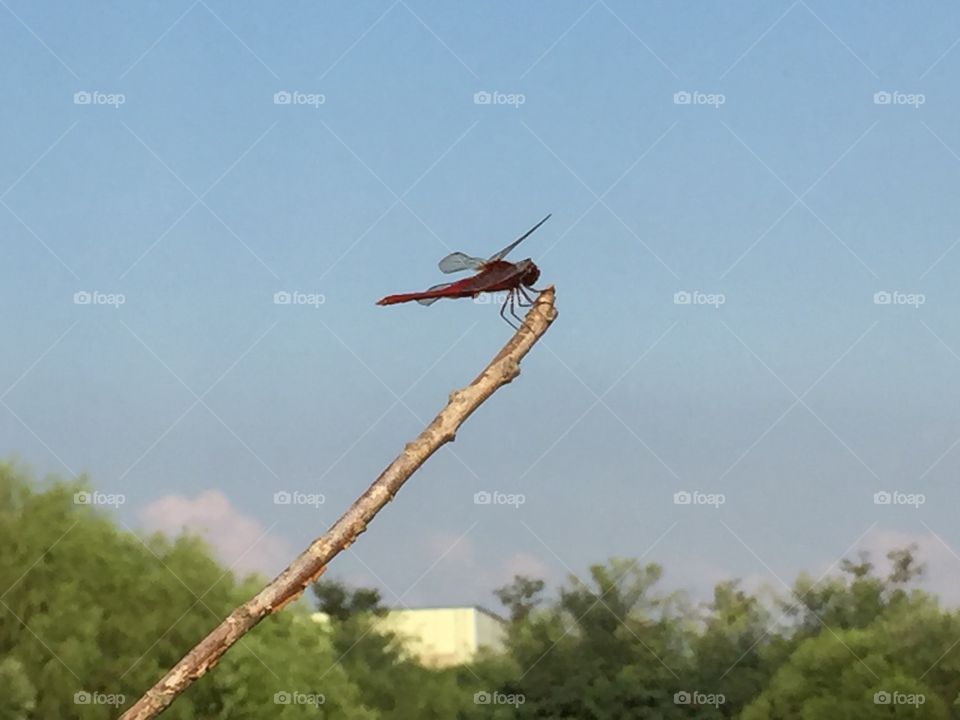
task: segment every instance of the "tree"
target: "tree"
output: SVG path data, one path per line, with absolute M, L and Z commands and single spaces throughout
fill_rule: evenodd
M 111 718 L 143 688 L 191 647 L 194 641 L 234 607 L 248 592 L 212 558 L 201 539 L 184 535 L 172 541 L 159 535 L 143 538 L 118 528 L 107 514 L 75 501 L 86 488 L 83 481 L 66 483 L 49 478 L 39 490 L 28 473 L 9 464 L 0 464 L 0 588 L 5 588 L 0 619 L 0 719 L 82 718 L 95 720 Z M 277 717 L 290 719 L 318 717 L 316 705 L 283 703 L 283 692 L 324 697 L 323 717 L 356 720 L 375 720 L 376 714 L 363 707 L 358 688 L 336 664 L 333 646 L 320 632 L 294 632 L 306 612 L 296 609 L 261 626 L 244 640 L 243 649 L 223 660 L 221 672 L 198 682 L 168 713 L 175 720 Z
M 862 555 L 859 563 L 844 561 L 840 566 L 847 578 L 831 578 L 817 587 L 804 576 L 795 584 L 794 595 L 800 599 L 799 625 L 787 643 L 793 648 L 761 693 L 743 712 L 743 720 L 789 717 L 882 718 L 895 716 L 939 720 L 951 717 L 949 709 L 956 696 L 958 662 L 953 652 L 960 625 L 955 614 L 944 614 L 929 594 L 904 588 L 923 571 L 914 558 L 914 546 L 887 553 L 894 567 L 886 578 L 878 577 L 867 556 Z
M 251 720 L 258 718 L 349 720 L 499 720 L 537 718 L 580 720 L 828 718 L 905 717 L 938 720 L 956 716 L 960 679 L 960 613 L 942 610 L 935 597 L 910 586 L 924 572 L 912 546 L 888 553 L 892 569 L 882 577 L 867 555 L 840 563 L 841 574 L 816 583 L 803 574 L 773 607 L 732 580 L 716 585 L 711 602 L 698 608 L 656 590 L 663 569 L 620 557 L 590 567 L 586 579 L 570 578 L 552 601 L 543 600 L 543 583 L 519 576 L 496 592 L 512 611 L 506 654 L 484 653 L 468 666 L 441 670 L 419 666 L 378 620 L 385 610 L 376 589 L 350 588 L 331 580 L 315 584 L 314 595 L 330 622 L 317 623 L 302 603 L 263 621 L 223 658 L 218 671 L 199 680 L 167 712 L 174 720 Z M 0 464 L 0 587 L 6 588 L 0 610 L 0 720 L 113 719 L 136 691 L 182 655 L 193 642 L 263 582 L 256 577 L 238 580 L 223 569 L 198 537 L 139 536 L 119 527 L 107 514 L 75 501 L 85 482 L 38 481 L 11 464 Z M 788 612 L 786 623 L 772 621 L 777 607 Z M 515 702 L 485 703 L 493 695 Z
M 444 720 L 455 716 L 464 707 L 465 695 L 457 689 L 455 673 L 423 668 L 406 655 L 400 638 L 382 628 L 377 621 L 387 612 L 377 590 L 368 588 L 351 589 L 334 580 L 324 580 L 313 584 L 313 591 L 318 603 L 318 609 L 331 619 L 324 630 L 335 652 L 335 662 L 358 687 L 364 703 L 383 720 L 402 720 L 415 717 L 427 720 Z
M 508 609 L 510 618 L 513 623 L 524 622 L 530 614 L 542 601 L 541 594 L 544 588 L 544 581 L 539 579 L 532 579 L 519 575 L 515 575 L 512 583 L 496 589 L 494 593 L 503 605 Z
M 715 587 L 713 601 L 707 607 L 707 612 L 691 641 L 693 662 L 690 670 L 687 692 L 694 690 L 706 694 L 722 694 L 725 701 L 716 708 L 716 714 L 721 717 L 736 717 L 741 709 L 762 691 L 776 667 L 775 662 L 765 652 L 775 637 L 770 635 L 771 617 L 759 599 L 740 589 L 738 581 L 721 582 Z
M 318 603 L 318 609 L 330 617 L 343 621 L 360 614 L 384 615 L 387 609 L 382 605 L 380 593 L 376 589 L 362 588 L 351 591 L 344 584 L 331 580 L 322 580 L 312 584 L 312 590 Z
M 655 563 L 644 566 L 633 560 L 614 558 L 606 564 L 591 565 L 589 583 L 572 576 L 561 592 L 559 600 L 547 611 L 535 613 L 510 635 L 510 650 L 521 676 L 501 685 L 501 692 L 522 694 L 525 700 L 514 717 L 525 718 L 567 718 L 581 720 L 627 720 L 656 712 L 660 718 L 680 717 L 683 709 L 673 704 L 673 694 L 681 689 L 677 678 L 685 663 L 681 655 L 680 622 L 663 613 L 669 599 L 652 592 L 663 571 Z

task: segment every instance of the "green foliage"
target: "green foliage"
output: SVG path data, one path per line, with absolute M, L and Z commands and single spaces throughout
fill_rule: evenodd
M 0 720 L 25 720 L 31 716 L 31 712 L 36 706 L 37 691 L 30 679 L 26 669 L 22 663 L 14 658 L 8 657 L 0 661 L 0 697 L 2 701 L 0 708 Z
M 591 566 L 583 579 L 571 577 L 552 601 L 545 598 L 543 581 L 519 576 L 494 592 L 510 613 L 506 652 L 482 651 L 469 666 L 437 670 L 417 664 L 396 636 L 381 631 L 376 621 L 386 611 L 376 590 L 348 588 L 329 579 L 315 584 L 313 593 L 328 622 L 316 622 L 302 604 L 260 623 L 163 716 L 181 720 L 231 720 L 321 718 L 353 720 L 503 720 L 512 719 L 589 720 L 676 719 L 804 720 L 906 717 L 933 720 L 960 717 L 960 614 L 940 608 L 935 598 L 910 586 L 924 571 L 911 547 L 889 553 L 891 572 L 882 578 L 867 556 L 841 562 L 840 573 L 817 582 L 801 574 L 786 597 L 769 600 L 744 590 L 736 580 L 716 585 L 712 601 L 698 608 L 658 589 L 662 567 L 619 558 Z M 114 718 L 231 610 L 260 586 L 261 578 L 238 580 L 221 568 L 198 537 L 139 537 L 103 514 L 74 500 L 84 483 L 36 482 L 20 469 L 0 463 L 0 665 L 0 720 Z
M 337 582 L 328 580 L 322 580 L 315 583 L 312 587 L 314 595 L 317 600 L 319 610 L 331 618 L 341 621 L 345 621 L 352 617 L 365 614 L 383 615 L 386 609 L 382 604 L 380 594 L 377 590 L 363 588 L 352 590 Z
M 83 484 L 49 482 L 38 492 L 25 472 L 0 463 L 0 587 L 4 588 L 0 613 L 0 719 L 34 720 L 117 717 L 120 708 L 130 704 L 250 593 L 213 560 L 201 540 L 186 535 L 172 541 L 159 536 L 139 538 L 88 506 L 74 504 L 74 493 L 83 490 Z M 367 706 L 358 686 L 338 663 L 333 643 L 300 608 L 293 608 L 260 624 L 223 658 L 217 669 L 199 681 L 163 715 L 178 720 L 264 718 L 341 718 L 373 720 L 382 716 Z
M 376 627 L 377 619 L 386 612 L 377 591 L 369 589 L 349 589 L 333 580 L 323 580 L 314 584 L 312 588 L 320 610 L 331 620 L 324 630 L 336 657 L 336 663 L 358 688 L 364 704 L 383 720 L 415 718 L 443 720 L 454 717 L 463 705 L 465 696 L 457 686 L 454 672 L 430 670 L 421 666 L 406 656 L 397 637 Z
M 536 580 L 517 575 L 511 584 L 496 589 L 494 593 L 500 601 L 509 610 L 510 620 L 516 624 L 527 619 L 532 611 L 542 602 L 542 595 L 545 585 L 544 580 Z

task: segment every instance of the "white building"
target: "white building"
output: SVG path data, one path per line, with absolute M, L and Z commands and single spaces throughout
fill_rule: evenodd
M 495 613 L 480 607 L 451 607 L 390 609 L 385 616 L 378 620 L 378 627 L 384 631 L 395 633 L 401 639 L 408 654 L 426 667 L 449 667 L 467 663 L 474 659 L 481 648 L 487 648 L 495 652 L 504 652 L 507 627 L 507 622 Z M 328 623 L 330 618 L 322 613 L 314 613 L 313 620 Z

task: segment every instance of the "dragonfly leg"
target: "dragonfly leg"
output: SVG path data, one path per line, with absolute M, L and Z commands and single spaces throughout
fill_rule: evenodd
M 517 314 L 515 310 L 515 305 L 518 300 L 518 294 L 516 290 L 512 290 L 509 294 L 508 299 L 510 314 L 522 325 L 524 321 Z
M 514 329 L 519 329 L 506 317 L 505 313 L 507 309 L 507 304 L 512 296 L 512 292 L 511 294 L 504 303 L 502 303 L 499 313 L 502 319 Z

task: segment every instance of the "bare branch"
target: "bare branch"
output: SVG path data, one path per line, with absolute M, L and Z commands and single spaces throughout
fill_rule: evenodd
M 251 599 L 236 609 L 201 641 L 123 715 L 120 720 L 143 720 L 156 717 L 196 680 L 208 672 L 229 648 L 267 616 L 277 612 L 300 596 L 321 574 L 336 555 L 353 543 L 379 511 L 391 500 L 411 475 L 440 447 L 453 440 L 461 424 L 495 391 L 519 375 L 519 363 L 555 319 L 555 289 L 551 286 L 543 290 L 518 331 L 477 378 L 467 387 L 452 393 L 446 406 L 413 442 L 407 444 L 403 451 L 337 521 L 280 574 Z

